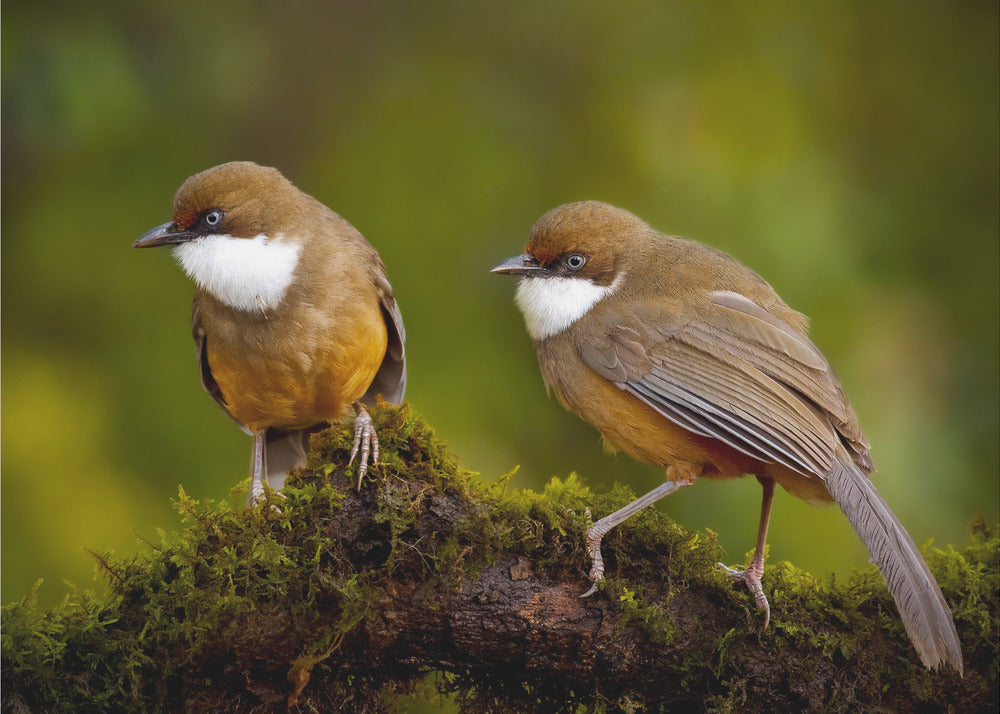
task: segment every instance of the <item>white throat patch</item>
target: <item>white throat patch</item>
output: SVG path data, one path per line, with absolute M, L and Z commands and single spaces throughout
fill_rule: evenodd
M 582 278 L 555 277 L 549 278 L 527 277 L 521 279 L 516 292 L 515 300 L 524 317 L 528 333 L 535 340 L 541 340 L 562 332 L 582 317 L 599 302 L 617 289 L 623 279 L 620 273 L 610 286 L 600 286 Z
M 272 239 L 262 234 L 252 238 L 237 238 L 227 235 L 210 235 L 177 245 L 174 249 L 174 254 L 186 273 L 202 288 L 230 307 L 246 311 L 262 311 L 275 308 L 280 304 L 292 280 L 301 250 L 301 244 Z

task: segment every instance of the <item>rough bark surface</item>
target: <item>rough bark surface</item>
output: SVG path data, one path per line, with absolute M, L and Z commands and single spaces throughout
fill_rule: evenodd
M 642 514 L 607 538 L 608 582 L 586 600 L 582 541 L 589 509 L 599 516 L 626 501 L 628 493 L 593 494 L 573 477 L 553 481 L 542 494 L 508 490 L 463 471 L 426 425 L 407 408 L 380 407 L 373 413 L 383 445 L 383 464 L 358 494 L 344 465 L 349 435 L 337 428 L 316 436 L 309 466 L 279 495 L 252 513 L 179 498 L 185 528 L 127 563 L 97 556 L 112 588 L 105 597 L 78 593 L 54 611 L 39 611 L 29 599 L 3 610 L 3 711 L 391 711 L 399 695 L 417 690 L 451 694 L 463 711 L 572 711 L 589 704 L 599 711 L 984 711 L 997 708 L 998 543 L 996 533 L 980 525 L 965 549 L 929 552 L 928 558 L 957 617 L 967 675 L 922 669 L 877 573 L 867 569 L 844 583 L 814 578 L 785 563 L 770 564 L 763 580 L 774 610 L 766 632 L 746 590 L 734 586 L 713 566 L 722 556 L 712 536 L 683 529 L 655 511 Z

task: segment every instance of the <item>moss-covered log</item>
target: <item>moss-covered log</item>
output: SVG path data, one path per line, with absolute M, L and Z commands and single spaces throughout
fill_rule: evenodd
M 929 672 L 921 667 L 876 570 L 864 570 L 846 582 L 815 578 L 786 563 L 769 564 L 764 583 L 774 610 L 766 632 L 746 590 L 730 584 L 714 564 L 724 559 L 712 535 L 684 530 L 654 509 L 641 514 L 606 538 L 609 580 L 597 595 L 581 601 L 585 562 L 582 545 L 589 512 L 605 514 L 631 498 L 624 489 L 594 495 L 573 477 L 551 482 L 542 493 L 508 490 L 505 478 L 491 485 L 460 469 L 455 459 L 410 408 L 382 407 L 373 413 L 383 446 L 382 463 L 358 494 L 344 468 L 350 435 L 337 428 L 315 436 L 309 465 L 263 507 L 246 512 L 181 496 L 177 504 L 187 526 L 128 562 L 98 557 L 112 587 L 106 597 L 75 593 L 54 611 L 39 611 L 30 599 L 3 609 L 3 711 L 391 711 L 395 697 L 420 685 L 454 693 L 466 711 L 571 711 L 593 702 L 597 711 L 702 710 L 729 711 L 983 711 L 998 706 L 998 542 L 996 532 L 978 526 L 969 546 L 926 553 L 956 617 L 966 663 L 965 679 L 949 671 Z

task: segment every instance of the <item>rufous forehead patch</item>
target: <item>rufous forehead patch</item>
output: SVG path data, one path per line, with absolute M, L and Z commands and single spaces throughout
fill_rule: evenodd
M 559 257 L 559 254 L 546 247 L 541 246 L 536 243 L 529 242 L 525 247 L 525 253 L 531 255 L 541 263 L 539 264 L 546 265 Z
M 549 252 L 545 251 L 533 252 L 532 255 L 543 265 L 547 265 L 558 259 L 559 255 Z
M 174 211 L 172 218 L 173 222 L 182 230 L 188 230 L 194 226 L 198 220 L 198 216 L 197 212 L 191 209 L 179 209 Z

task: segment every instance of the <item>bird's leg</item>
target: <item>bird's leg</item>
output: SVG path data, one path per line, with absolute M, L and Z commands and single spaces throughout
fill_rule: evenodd
M 357 416 L 354 421 L 354 441 L 348 466 L 352 465 L 356 455 L 360 452 L 357 488 L 360 492 L 363 479 L 367 472 L 369 455 L 372 457 L 372 463 L 377 465 L 379 460 L 379 443 L 372 419 L 367 411 L 359 401 L 352 404 Z
M 592 587 L 578 597 L 585 598 L 593 594 L 596 590 L 604 572 L 604 564 L 600 546 L 603 538 L 610 530 L 643 509 L 682 487 L 690 485 L 694 481 L 694 477 L 689 475 L 676 479 L 670 479 L 672 467 L 667 470 L 668 477 L 667 481 L 615 512 L 592 524 L 588 529 L 586 537 L 586 543 L 587 551 L 592 563 L 588 577 L 593 583 Z
M 764 630 L 768 626 L 770 613 L 769 604 L 762 588 L 761 582 L 764 566 L 766 544 L 770 514 L 775 487 L 774 479 L 757 476 L 763 490 L 760 520 L 754 554 L 750 564 L 745 570 L 739 570 L 719 564 L 730 576 L 734 580 L 744 582 L 754 598 L 757 608 L 764 611 Z
M 266 469 L 264 462 L 265 438 L 266 430 L 260 430 L 254 432 L 253 452 L 251 462 L 251 484 L 248 492 L 247 503 L 247 507 L 253 506 L 263 498 L 264 493 L 263 484 L 263 480 Z

